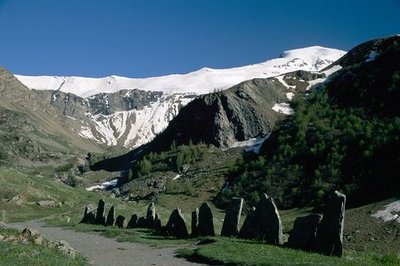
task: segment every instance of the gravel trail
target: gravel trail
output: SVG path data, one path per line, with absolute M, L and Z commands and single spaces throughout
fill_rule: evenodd
M 38 230 L 47 240 L 65 240 L 82 255 L 85 257 L 90 265 L 174 265 L 178 266 L 183 265 L 201 265 L 199 264 L 190 262 L 180 258 L 175 258 L 175 252 L 177 248 L 172 247 L 162 248 L 151 247 L 140 243 L 136 243 L 126 242 L 122 243 L 110 238 L 107 238 L 95 233 L 77 232 L 70 230 L 57 227 L 48 227 L 41 221 L 29 221 L 25 222 L 10 224 L 7 226 L 21 230 L 27 227 Z

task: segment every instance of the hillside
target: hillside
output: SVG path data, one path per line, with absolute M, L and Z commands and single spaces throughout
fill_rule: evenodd
M 227 184 L 221 192 L 217 201 L 220 205 L 233 196 L 243 196 L 252 202 L 257 202 L 258 193 L 267 192 L 283 207 L 314 205 L 323 201 L 327 193 L 335 189 L 341 189 L 349 198 L 349 206 L 358 205 L 397 195 L 399 190 L 400 158 L 400 109 L 396 102 L 400 97 L 400 36 L 371 41 L 356 47 L 337 62 L 342 68 L 321 84 L 307 97 L 298 97 L 293 101 L 294 115 L 276 127 L 270 138 L 264 143 L 259 156 L 244 156 L 243 160 L 239 160 L 231 171 L 227 180 Z

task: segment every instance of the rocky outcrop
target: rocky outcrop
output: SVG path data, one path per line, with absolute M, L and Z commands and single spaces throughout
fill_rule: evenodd
M 130 219 L 127 225 L 127 228 L 135 228 L 137 226 L 138 218 L 136 214 L 133 214 Z
M 276 80 L 270 79 L 255 79 L 243 82 L 225 91 L 199 96 L 182 109 L 177 117 L 171 121 L 169 125 L 165 131 L 155 138 L 154 142 L 154 146 L 159 147 L 168 147 L 174 139 L 177 144 L 188 143 L 190 139 L 195 143 L 201 142 L 213 144 L 219 147 L 228 147 L 236 141 L 241 141 L 261 135 L 268 135 L 276 122 L 285 116 L 272 110 L 273 104 L 287 101 L 286 93 L 288 89 Z
M 85 206 L 84 214 L 82 219 L 81 219 L 80 223 L 95 224 L 96 222 L 96 217 L 94 211 L 89 206 Z
M 156 219 L 156 211 L 154 202 L 152 202 L 148 207 L 146 215 L 146 220 L 147 226 L 148 228 L 152 228 L 154 227 L 154 223 Z
M 237 236 L 239 233 L 239 226 L 242 209 L 244 200 L 242 199 L 244 198 L 233 198 L 226 212 L 221 233 L 221 236 L 229 237 L 233 236 Z
M 344 220 L 345 210 L 346 196 L 336 190 L 331 197 L 325 208 L 324 214 L 322 220 L 318 226 L 317 230 L 316 243 L 316 251 L 322 254 L 330 256 L 336 256 L 341 257 L 343 252 L 342 241 L 343 243 L 343 238 Z

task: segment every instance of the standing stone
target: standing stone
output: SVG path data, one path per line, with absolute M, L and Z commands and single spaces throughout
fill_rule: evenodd
M 294 222 L 293 230 L 290 234 L 288 241 L 287 246 L 291 248 L 300 249 L 306 251 L 314 251 L 315 249 L 316 238 L 317 232 L 317 228 L 322 218 L 322 216 L 318 214 L 312 214 L 302 217 L 297 217 Z
M 135 228 L 137 225 L 138 218 L 136 214 L 133 214 L 131 217 L 131 218 L 128 223 L 127 228 Z
M 239 238 L 251 239 L 254 237 L 255 233 L 254 234 L 254 229 L 252 226 L 254 222 L 255 211 L 255 207 L 252 207 L 248 212 L 245 220 L 239 233 Z
M 183 215 L 180 209 L 178 208 L 173 211 L 170 216 L 167 224 L 165 228 L 167 234 L 178 238 L 185 238 L 189 237 L 188 231 L 185 223 Z
M 139 228 L 147 228 L 147 222 L 145 217 L 140 217 L 137 222 L 137 223 L 136 227 Z
M 88 207 L 90 206 L 85 206 L 84 214 L 82 220 L 81 219 L 80 223 L 84 223 L 91 224 L 95 223 L 95 215 L 92 210 L 92 209 Z
M 240 232 L 239 237 L 243 238 L 260 240 L 265 241 L 270 244 L 274 244 L 278 245 L 283 243 L 282 226 L 278 210 L 272 198 L 270 198 L 267 194 L 263 194 L 254 212 L 249 214 Z
M 100 199 L 98 203 L 98 206 L 96 216 L 96 224 L 103 225 L 105 225 L 105 201 L 104 203 L 103 199 Z
M 199 209 L 197 208 L 192 212 L 191 217 L 191 237 L 197 237 L 199 234 L 198 226 L 199 224 Z
M 116 220 L 115 225 L 119 228 L 124 228 L 125 226 L 125 217 L 121 215 L 118 215 L 117 219 Z
M 107 219 L 105 225 L 108 226 L 114 226 L 115 218 L 115 210 L 114 206 L 112 206 L 109 211 L 107 217 Z
M 156 214 L 154 223 L 153 228 L 153 229 L 158 230 L 160 230 L 162 226 L 161 220 L 158 214 Z
M 342 246 L 343 236 L 344 222 L 345 208 L 346 196 L 338 191 L 335 191 L 326 206 L 324 213 L 323 218 L 319 225 L 317 229 L 316 251 L 322 254 L 330 256 L 336 256 L 341 257 L 343 250 Z
M 153 201 L 148 207 L 147 211 L 146 220 L 148 229 L 149 228 L 153 228 L 156 217 L 155 218 L 156 214 L 155 205 Z
M 204 203 L 200 206 L 199 211 L 199 222 L 198 227 L 199 235 L 202 236 L 215 236 L 214 226 L 213 221 L 213 215 L 208 203 Z
M 243 198 L 233 198 L 226 212 L 221 232 L 221 236 L 229 237 L 233 236 L 237 236 L 239 233 L 239 226 L 240 220 L 243 204 Z

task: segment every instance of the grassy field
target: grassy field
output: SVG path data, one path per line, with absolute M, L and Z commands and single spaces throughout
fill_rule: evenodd
M 186 258 L 192 261 L 210 264 L 247 265 L 400 265 L 400 258 L 396 255 L 381 255 L 369 253 L 353 252 L 347 251 L 342 258 L 329 257 L 313 253 L 309 253 L 301 251 L 273 246 L 258 242 L 229 238 L 217 237 L 204 240 L 198 244 L 196 248 L 192 249 L 185 248 L 179 250 L 179 256 Z

